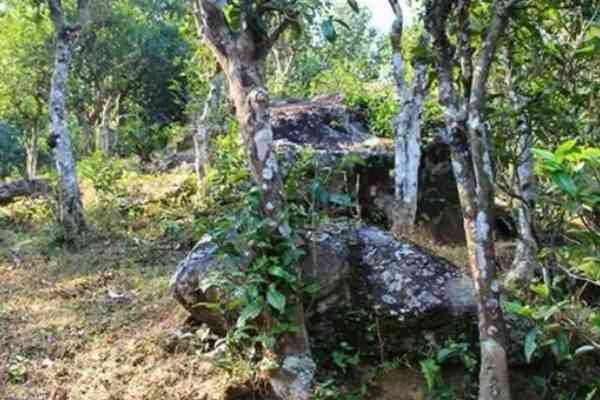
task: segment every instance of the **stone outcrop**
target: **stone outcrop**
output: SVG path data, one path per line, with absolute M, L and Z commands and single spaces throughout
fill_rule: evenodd
M 271 108 L 271 122 L 273 130 L 274 141 L 282 140 L 319 150 L 339 150 L 351 148 L 371 138 L 363 124 L 359 115 L 350 111 L 342 105 L 340 96 L 324 96 L 311 101 L 297 101 L 274 103 Z
M 305 254 L 301 267 L 305 281 L 318 283 L 320 291 L 306 303 L 307 324 L 315 353 L 328 355 L 342 342 L 350 343 L 354 348 L 360 348 L 362 356 L 380 359 L 382 355 L 392 356 L 429 346 L 432 340 L 441 343 L 445 337 L 466 333 L 475 341 L 477 337 L 476 318 L 476 305 L 472 281 L 466 273 L 443 258 L 437 257 L 412 243 L 398 241 L 385 231 L 346 219 L 340 219 L 324 224 L 316 231 L 306 233 L 304 239 Z M 218 247 L 210 236 L 205 236 L 179 265 L 171 281 L 172 292 L 179 303 L 185 307 L 196 322 L 207 324 L 215 333 L 224 334 L 227 322 L 209 304 L 224 300 L 215 288 L 201 289 L 204 279 L 223 270 Z M 509 362 L 513 365 L 525 365 L 522 346 L 524 336 L 533 327 L 526 320 L 508 315 L 506 321 L 509 334 Z M 229 323 L 233 323 L 238 316 L 234 315 Z
M 394 166 L 394 152 L 392 140 L 371 136 L 365 127 L 362 116 L 344 106 L 339 96 L 327 96 L 308 101 L 286 101 L 273 103 L 271 109 L 271 120 L 273 131 L 274 145 L 283 175 L 287 176 L 306 151 L 310 152 L 315 174 L 325 175 L 324 170 L 329 174 L 327 190 L 333 194 L 352 193 L 358 200 L 357 207 L 363 219 L 385 226 L 390 226 L 392 220 L 394 184 L 392 173 Z M 419 181 L 419 190 L 417 222 L 426 236 L 439 243 L 464 243 L 462 213 L 450 160 L 450 153 L 447 144 L 435 141 L 423 147 Z M 186 168 L 192 171 L 194 158 L 192 151 L 174 153 L 160 162 L 157 168 L 162 171 L 178 168 Z M 499 222 L 511 221 L 509 215 L 503 215 Z
M 417 246 L 395 240 L 385 231 L 346 220 L 339 220 L 321 226 L 317 231 L 308 233 L 306 237 L 306 255 L 301 265 L 305 280 L 318 283 L 321 290 L 307 307 L 308 327 L 316 333 L 313 337 L 315 341 L 324 340 L 348 331 L 342 325 L 346 324 L 346 310 L 364 311 L 364 323 L 376 316 L 385 321 L 387 335 L 394 337 L 404 330 L 436 329 L 456 320 L 461 321 L 470 320 L 475 311 L 474 293 L 471 280 L 456 267 L 445 260 L 431 255 Z M 179 265 L 171 283 L 174 296 L 190 313 L 195 320 L 205 323 L 217 330 L 222 330 L 224 322 L 207 305 L 220 299 L 214 289 L 202 290 L 202 282 L 212 273 L 222 270 L 216 244 L 207 235 Z M 349 330 L 364 337 L 364 331 Z M 345 339 L 352 341 L 351 335 Z

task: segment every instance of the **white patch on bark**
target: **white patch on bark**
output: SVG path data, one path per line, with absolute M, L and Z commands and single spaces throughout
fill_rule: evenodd
M 476 218 L 475 225 L 475 229 L 476 239 L 479 241 L 486 241 L 490 234 L 490 227 L 488 222 L 488 218 L 485 212 L 479 211 Z
M 81 201 L 75 162 L 66 121 L 66 113 L 65 102 L 70 63 L 72 54 L 72 49 L 69 43 L 59 40 L 56 47 L 54 71 L 51 82 L 49 111 L 50 121 L 50 133 L 56 142 L 53 153 L 60 182 L 61 194 L 61 219 L 69 234 L 74 234 L 84 227 L 83 209 Z
M 493 280 L 491 284 L 491 288 L 492 292 L 497 293 L 499 293 L 499 284 L 497 280 Z
M 395 182 L 395 204 L 393 216 L 394 220 L 394 231 L 398 234 L 404 235 L 409 233 L 414 224 L 416 219 L 418 195 L 418 177 L 421 158 L 421 117 L 426 87 L 427 66 L 415 60 L 415 70 L 410 89 L 407 88 L 404 75 L 404 62 L 400 52 L 397 48 L 392 57 L 392 61 L 398 96 L 400 101 L 400 112 L 393 121 L 395 134 L 395 168 L 394 172 Z M 395 40 L 401 41 L 401 30 L 392 34 L 398 35 Z M 397 15 L 397 24 L 401 24 L 401 15 Z M 425 36 L 420 40 L 425 41 Z
M 256 133 L 255 140 L 256 150 L 259 161 L 264 162 L 266 158 L 271 150 L 273 140 L 273 136 L 272 129 L 269 127 L 261 130 Z
M 195 115 L 192 122 L 193 126 L 193 137 L 195 153 L 195 166 L 198 179 L 202 179 L 204 177 L 209 160 L 209 147 L 211 134 L 221 126 L 223 122 L 221 108 L 223 94 L 224 80 L 223 74 L 219 74 L 212 78 L 209 84 L 209 90 L 203 106 L 202 112 Z
M 262 175 L 263 179 L 268 181 L 272 180 L 274 175 L 272 170 L 270 167 L 266 166 L 263 170 Z

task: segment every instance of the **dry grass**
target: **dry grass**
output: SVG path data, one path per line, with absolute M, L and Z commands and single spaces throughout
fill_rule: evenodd
M 53 243 L 53 233 L 47 213 L 39 210 L 45 206 L 24 201 L 0 211 L 0 399 L 102 400 L 117 399 L 218 399 L 223 397 L 228 381 L 224 374 L 190 351 L 172 352 L 164 346 L 165 337 L 180 329 L 187 315 L 169 295 L 168 281 L 177 263 L 186 252 L 177 238 L 166 237 L 163 232 L 164 219 L 156 221 L 157 210 L 183 178 L 145 177 L 129 187 L 136 195 L 131 197 L 144 208 L 133 217 L 128 218 L 96 201 L 93 191 L 85 191 L 92 228 L 76 249 L 67 249 Z M 182 207 L 181 213 L 190 212 Z

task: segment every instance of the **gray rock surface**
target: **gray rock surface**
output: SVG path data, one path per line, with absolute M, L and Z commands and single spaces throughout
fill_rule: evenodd
M 321 289 L 311 305 L 307 307 L 308 318 L 318 320 L 330 314 L 342 316 L 346 308 L 363 309 L 370 316 L 376 315 L 386 319 L 391 329 L 389 334 L 396 334 L 397 330 L 405 328 L 434 329 L 454 319 L 470 319 L 476 308 L 470 279 L 448 261 L 431 255 L 422 249 L 409 243 L 398 242 L 385 231 L 346 220 L 340 220 L 324 224 L 318 231 L 307 234 L 306 245 L 307 254 L 302 262 L 304 279 L 318 282 Z M 205 292 L 200 289 L 202 281 L 212 272 L 222 269 L 215 244 L 207 237 L 180 263 L 172 280 L 172 289 L 176 299 L 188 310 L 194 319 L 214 326 L 223 322 L 202 304 L 217 300 L 218 295 L 209 290 Z

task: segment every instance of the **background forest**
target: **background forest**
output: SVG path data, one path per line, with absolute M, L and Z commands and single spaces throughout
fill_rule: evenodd
M 395 20 L 390 29 L 375 25 L 371 2 L 348 0 L 0 0 L 0 398 L 11 399 L 525 399 L 600 399 L 600 3 L 592 0 L 426 0 L 409 4 L 377 0 Z

